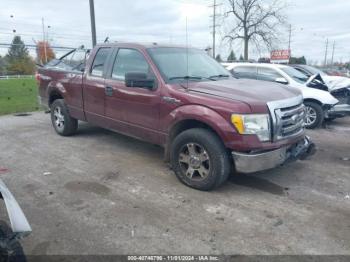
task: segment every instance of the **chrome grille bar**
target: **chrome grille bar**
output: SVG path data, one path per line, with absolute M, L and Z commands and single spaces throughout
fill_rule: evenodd
M 303 99 L 301 95 L 295 98 L 279 101 L 270 102 L 267 104 L 270 111 L 273 125 L 272 132 L 272 136 L 274 141 L 279 140 L 286 139 L 290 137 L 296 136 L 304 132 L 305 107 L 303 104 Z

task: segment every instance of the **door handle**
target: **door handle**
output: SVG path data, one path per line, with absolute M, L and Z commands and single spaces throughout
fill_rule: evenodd
M 105 89 L 105 94 L 108 96 L 112 96 L 113 94 L 113 88 L 109 86 L 106 86 Z
M 164 102 L 172 104 L 177 104 L 181 103 L 181 100 L 179 100 L 175 98 L 164 96 L 163 95 L 162 99 Z

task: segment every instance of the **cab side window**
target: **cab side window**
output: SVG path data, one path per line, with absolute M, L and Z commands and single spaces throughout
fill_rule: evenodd
M 258 80 L 266 81 L 275 82 L 277 78 L 285 78 L 282 75 L 275 70 L 270 68 L 266 68 L 260 67 L 262 68 L 258 68 Z
M 90 72 L 92 76 L 102 77 L 107 59 L 110 52 L 110 48 L 101 48 L 98 50 L 91 68 L 91 70 Z
M 248 79 L 257 79 L 257 68 L 253 66 L 239 66 L 235 68 L 232 71 L 233 76 L 237 78 Z
M 147 75 L 151 75 L 151 71 L 150 67 L 148 63 L 144 57 L 139 51 L 132 49 L 120 49 L 116 57 L 113 67 L 112 74 L 112 78 L 115 79 L 120 80 L 124 80 L 125 78 L 125 74 L 128 73 L 143 73 Z

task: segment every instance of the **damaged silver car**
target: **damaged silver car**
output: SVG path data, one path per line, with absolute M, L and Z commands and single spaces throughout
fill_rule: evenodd
M 346 115 L 350 115 L 350 78 L 345 77 L 341 76 L 331 76 L 317 68 L 307 65 L 290 65 L 294 68 L 308 77 L 317 76 L 321 78 L 320 80 L 324 82 L 325 89 L 320 89 L 330 92 L 335 98 L 339 100 L 339 103 L 332 109 L 331 113 L 334 117 L 341 117 Z M 318 88 L 320 87 L 315 87 Z

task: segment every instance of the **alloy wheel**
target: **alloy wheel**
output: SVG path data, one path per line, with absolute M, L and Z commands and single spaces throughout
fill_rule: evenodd
M 65 124 L 64 118 L 64 114 L 63 116 L 62 111 L 60 107 L 56 107 L 54 110 L 54 121 L 56 126 L 59 130 L 63 130 L 64 128 L 64 122 Z
M 307 106 L 306 109 L 306 119 L 305 121 L 307 126 L 311 126 L 312 125 L 316 122 L 317 118 L 317 114 L 316 110 L 312 107 Z
M 182 171 L 188 178 L 192 180 L 199 181 L 203 180 L 208 177 L 211 169 L 210 159 L 209 155 L 205 149 L 201 145 L 193 143 L 189 143 L 184 145 L 180 151 L 179 158 L 179 163 Z

